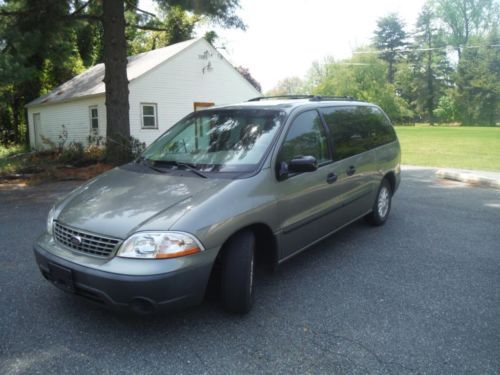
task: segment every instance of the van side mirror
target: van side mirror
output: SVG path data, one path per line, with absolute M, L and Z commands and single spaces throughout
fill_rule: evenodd
M 310 172 L 314 171 L 318 169 L 316 158 L 312 156 L 295 156 L 288 164 L 288 171 L 292 173 Z

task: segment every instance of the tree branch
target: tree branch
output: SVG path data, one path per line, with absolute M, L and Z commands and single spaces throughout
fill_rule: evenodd
M 74 16 L 76 15 L 86 8 L 92 1 L 93 0 L 89 0 L 78 8 L 73 11 L 73 12 L 68 15 L 70 16 Z
M 0 16 L 22 16 L 27 15 L 31 13 L 31 11 L 6 11 L 2 9 L 0 9 Z
M 128 0 L 124 1 L 126 2 L 128 6 L 140 12 L 150 16 L 154 18 L 156 18 L 158 17 L 154 14 L 147 11 L 143 10 L 139 8 L 133 4 Z
M 67 18 L 73 19 L 77 19 L 93 21 L 97 21 L 102 22 L 102 20 L 103 20 L 101 16 L 86 14 L 72 14 L 67 16 L 69 17 Z
M 134 24 L 136 25 L 127 24 L 127 26 L 130 26 L 137 29 L 152 31 L 159 31 L 166 32 L 169 31 L 165 28 L 161 28 L 152 26 L 142 25 Z

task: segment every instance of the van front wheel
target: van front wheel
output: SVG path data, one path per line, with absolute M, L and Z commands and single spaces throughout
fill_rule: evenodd
M 378 191 L 372 210 L 372 212 L 365 217 L 366 219 L 371 225 L 378 226 L 385 224 L 390 212 L 392 200 L 392 190 L 390 184 L 387 179 L 383 179 Z
M 228 312 L 244 314 L 250 311 L 253 304 L 254 294 L 254 277 L 255 237 L 252 231 L 246 230 L 235 235 L 224 245 L 222 257 L 221 282 L 221 297 L 223 306 Z

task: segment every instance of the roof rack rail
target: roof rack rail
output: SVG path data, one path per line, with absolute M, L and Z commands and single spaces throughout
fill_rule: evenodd
M 271 99 L 308 99 L 311 101 L 332 101 L 336 100 L 343 101 L 362 101 L 350 96 L 334 96 L 312 95 L 279 95 L 277 96 L 263 96 L 250 99 L 248 102 L 252 102 Z
M 351 96 L 329 96 L 317 95 L 310 99 L 312 101 L 330 101 L 334 100 L 353 101 L 359 101 L 359 100 Z
M 310 99 L 314 98 L 314 95 L 278 95 L 274 96 L 262 96 L 250 99 L 247 101 L 250 102 L 263 100 L 272 99 Z

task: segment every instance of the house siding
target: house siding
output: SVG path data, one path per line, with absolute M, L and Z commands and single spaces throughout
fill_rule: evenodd
M 130 117 L 131 135 L 144 142 L 148 145 L 180 119 L 193 111 L 193 102 L 212 102 L 216 105 L 222 105 L 240 102 L 260 95 L 225 59 L 220 57 L 219 53 L 203 40 L 201 40 L 172 58 L 165 63 L 150 71 L 138 79 L 131 82 L 129 86 Z M 141 112 L 141 103 L 157 103 L 158 129 L 142 129 Z M 202 69 L 207 66 L 209 61 L 212 68 L 209 72 Z M 199 57 L 207 55 L 207 59 Z
M 29 107 L 28 110 L 28 118 L 30 138 L 30 146 L 35 149 L 47 149 L 51 146 L 41 141 L 41 137 L 35 138 L 33 119 L 33 113 L 40 113 L 40 132 L 43 137 L 48 139 L 57 144 L 63 129 L 62 126 L 66 128 L 68 136 L 66 141 L 65 146 L 72 142 L 80 142 L 84 144 L 88 144 L 88 137 L 91 131 L 89 106 L 97 106 L 98 110 L 99 128 L 98 135 L 105 137 L 106 131 L 106 112 L 104 95 L 95 96 L 95 97 L 61 103 Z
M 209 44 L 202 39 L 129 83 L 130 125 L 130 134 L 148 145 L 180 119 L 193 111 L 193 102 L 211 102 L 217 105 L 237 103 L 261 94 L 250 84 Z M 30 142 L 33 148 L 42 149 L 48 146 L 36 142 L 33 127 L 33 113 L 40 113 L 42 135 L 56 143 L 64 125 L 69 133 L 66 145 L 72 142 L 81 142 L 86 145 L 90 131 L 90 123 L 89 106 L 97 105 L 99 113 L 99 135 L 106 137 L 106 119 L 105 96 L 103 94 L 91 98 L 77 99 L 62 103 L 55 103 L 28 107 Z M 142 129 L 141 103 L 155 103 L 157 107 L 158 128 L 154 129 Z M 212 69 L 206 69 L 209 63 Z

